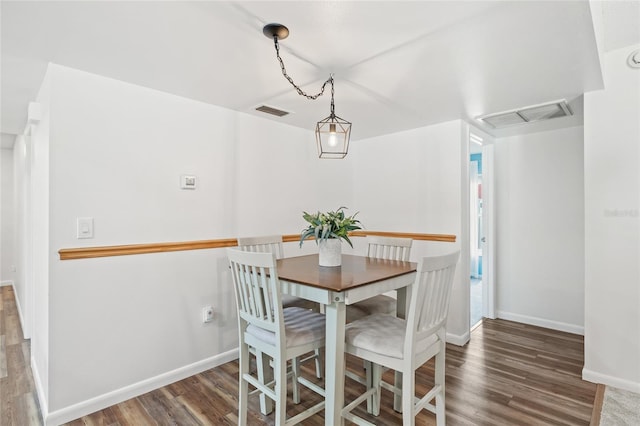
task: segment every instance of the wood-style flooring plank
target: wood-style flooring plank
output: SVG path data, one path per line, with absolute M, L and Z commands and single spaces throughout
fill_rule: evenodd
M 597 385 L 581 380 L 581 372 L 584 361 L 582 336 L 501 320 L 484 320 L 483 324 L 472 332 L 471 341 L 464 347 L 448 345 L 446 364 L 446 413 L 448 425 L 458 426 L 567 425 L 589 425 L 595 412 L 594 405 Z M 231 426 L 237 424 L 238 362 L 234 361 L 155 390 L 68 423 L 72 426 L 127 426 L 150 425 L 171 426 L 212 425 Z M 29 341 L 23 340 L 12 287 L 2 287 L 0 294 L 0 426 L 42 425 L 35 395 L 29 360 Z M 377 425 L 398 425 L 402 423 L 402 415 L 394 411 L 391 392 L 383 391 L 380 417 L 375 417 L 366 413 L 366 403 L 356 408 L 353 412 Z M 432 359 L 416 371 L 416 385 L 418 392 L 425 392 L 433 383 L 434 363 Z M 273 416 L 260 415 L 258 399 L 256 395 L 249 400 L 248 425 L 274 425 Z M 287 407 L 289 417 L 320 401 L 320 397 L 301 387 L 302 404 L 294 405 L 289 394 Z M 347 378 L 345 392 L 346 401 L 353 400 L 365 387 Z M 423 410 L 416 418 L 416 425 L 435 425 L 435 415 Z M 349 356 L 346 367 L 359 374 L 363 373 L 362 360 Z M 324 426 L 323 414 L 319 413 L 302 423 L 306 426 Z M 318 384 L 324 382 L 315 378 L 313 362 L 302 367 L 304 375 Z M 384 375 L 386 380 L 392 380 L 393 372 L 388 370 Z
M 13 288 L 9 286 L 2 286 L 0 290 L 0 425 L 15 426 L 40 426 L 42 422 L 40 410 L 35 392 L 35 387 L 30 365 L 30 346 L 29 341 L 22 338 L 23 334 L 20 324 Z
M 590 426 L 599 426 L 601 418 L 605 392 L 606 386 L 602 384 L 598 384 L 595 397 L 591 419 Z

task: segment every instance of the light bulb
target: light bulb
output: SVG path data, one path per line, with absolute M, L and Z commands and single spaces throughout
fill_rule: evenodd
M 330 128 L 328 140 L 328 146 L 333 147 L 337 146 L 338 142 L 336 132 L 336 128 L 335 124 L 330 124 Z

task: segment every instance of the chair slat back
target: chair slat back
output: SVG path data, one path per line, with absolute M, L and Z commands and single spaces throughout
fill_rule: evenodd
M 409 344 L 413 346 L 416 341 L 433 333 L 444 327 L 447 319 L 450 298 L 456 266 L 460 255 L 460 250 L 447 255 L 426 257 L 421 260 L 418 265 L 416 280 L 412 286 L 410 304 L 407 319 L 408 332 L 412 335 L 405 338 L 405 345 Z
M 412 243 L 412 238 L 400 238 L 376 236 L 367 236 L 367 242 L 368 246 L 367 251 L 367 257 L 390 260 L 409 261 Z
M 283 239 L 281 235 L 273 235 L 271 236 L 247 237 L 237 238 L 238 246 L 241 250 L 252 252 L 275 253 L 277 259 L 281 259 L 284 257 L 283 246 Z
M 276 267 L 275 253 L 257 253 L 233 249 L 227 249 L 227 254 L 230 264 L 235 291 L 236 302 L 239 316 L 246 322 L 276 333 L 277 341 L 283 329 L 281 296 Z

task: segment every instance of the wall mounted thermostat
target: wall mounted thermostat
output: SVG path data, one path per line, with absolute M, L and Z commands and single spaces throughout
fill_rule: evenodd
M 196 182 L 197 180 L 196 176 L 192 175 L 181 175 L 181 189 L 196 189 Z

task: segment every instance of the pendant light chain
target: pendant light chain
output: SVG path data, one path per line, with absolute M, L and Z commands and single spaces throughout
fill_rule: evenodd
M 334 96 L 334 86 L 333 75 L 332 73 L 329 79 L 331 82 L 331 96 L 330 111 L 330 115 L 332 118 L 335 117 L 335 113 Z
M 281 70 L 283 75 L 296 90 L 298 94 L 310 100 L 316 100 L 318 97 L 323 95 L 325 88 L 328 83 L 331 83 L 331 90 L 332 94 L 331 107 L 332 115 L 334 110 L 333 97 L 334 93 L 333 80 L 333 75 L 330 76 L 323 84 L 320 92 L 314 95 L 309 95 L 302 90 L 299 86 L 295 84 L 292 78 L 287 74 L 285 66 L 283 61 L 280 55 L 279 43 L 278 42 L 278 36 L 273 36 L 276 53 L 277 58 L 280 64 Z
M 352 124 L 336 115 L 334 97 L 335 93 L 334 80 L 334 74 L 330 73 L 329 78 L 323 83 L 319 93 L 312 95 L 305 93 L 293 80 L 288 74 L 283 60 L 280 55 L 279 39 L 285 39 L 289 34 L 288 28 L 281 24 L 274 23 L 263 26 L 263 34 L 273 40 L 276 52 L 276 57 L 279 62 L 282 74 L 286 79 L 296 90 L 299 95 L 304 97 L 309 100 L 315 100 L 324 94 L 327 84 L 331 84 L 331 92 L 330 115 L 322 120 L 318 121 L 315 127 L 315 136 L 319 158 L 330 159 L 340 159 L 345 157 L 348 152 Z

